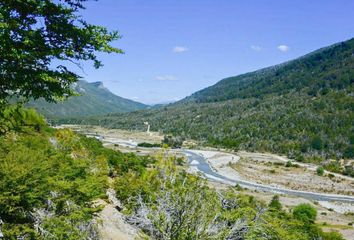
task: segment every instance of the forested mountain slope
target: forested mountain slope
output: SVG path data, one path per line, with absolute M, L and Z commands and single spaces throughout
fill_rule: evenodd
M 73 87 L 80 96 L 73 96 L 64 102 L 52 103 L 47 102 L 42 99 L 28 103 L 28 107 L 35 107 L 40 112 L 49 118 L 72 117 L 103 115 L 111 113 L 127 112 L 146 108 L 147 106 L 143 104 L 117 96 L 103 86 L 102 82 L 97 82 L 89 83 L 85 81 L 78 81 Z
M 273 67 L 223 80 L 211 87 L 196 93 L 180 102 L 158 109 L 153 109 L 124 114 L 115 114 L 104 117 L 94 118 L 65 120 L 64 122 L 97 124 L 109 127 L 129 129 L 144 129 L 143 121 L 149 121 L 153 130 L 199 140 L 208 145 L 256 151 L 267 151 L 285 154 L 298 160 L 319 161 L 328 158 L 354 158 L 354 152 L 354 45 L 354 39 L 322 49 L 293 61 Z
M 271 94 L 277 95 L 300 91 L 306 92 L 309 95 L 316 96 L 318 93 L 323 94 L 330 90 L 338 90 L 346 88 L 353 84 L 354 72 L 354 59 L 353 55 L 354 43 L 354 38 L 347 41 L 336 44 L 332 46 L 321 49 L 294 60 L 278 65 L 233 77 L 227 78 L 220 81 L 214 85 L 197 92 L 188 97 L 183 101 L 204 102 L 211 102 L 222 101 L 237 98 L 261 98 Z

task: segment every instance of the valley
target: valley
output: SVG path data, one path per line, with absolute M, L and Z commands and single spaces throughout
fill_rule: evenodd
M 354 178 L 335 173 L 325 171 L 325 175 L 319 177 L 316 173 L 317 166 L 312 164 L 300 163 L 282 156 L 266 153 L 247 152 L 243 151 L 235 152 L 228 150 L 218 150 L 214 148 L 210 148 L 196 147 L 201 150 L 181 148 L 183 149 L 172 149 L 168 151 L 171 154 L 184 155 L 190 172 L 201 173 L 211 180 L 233 185 L 238 184 L 248 188 L 276 193 L 283 193 L 293 195 L 303 195 L 313 200 L 333 200 L 345 202 L 354 203 Z M 141 132 L 137 131 L 131 132 L 125 130 L 111 129 L 107 129 L 95 126 L 63 125 L 88 136 L 94 136 L 103 142 L 105 146 L 112 147 L 124 152 L 133 152 L 139 154 L 153 154 L 161 150 L 155 146 L 154 148 L 138 147 L 138 144 L 143 142 L 154 143 L 160 143 L 164 137 L 155 132 L 151 133 Z M 311 195 L 314 193 L 318 193 L 318 195 Z
M 316 165 L 298 163 L 285 157 L 267 153 L 245 152 L 246 151 L 235 152 L 210 148 L 183 149 L 167 149 L 167 154 L 185 158 L 184 168 L 191 174 L 200 175 L 204 178 L 208 179 L 209 185 L 216 189 L 224 189 L 229 186 L 233 186 L 246 194 L 254 196 L 258 199 L 269 201 L 275 194 L 280 195 L 280 200 L 283 206 L 290 209 L 295 205 L 301 203 L 311 203 L 321 214 L 318 222 L 322 224 L 324 229 L 340 231 L 348 240 L 354 233 L 352 225 L 354 210 L 354 178 L 326 171 L 325 175 L 319 177 L 316 173 Z M 139 142 L 160 143 L 163 137 L 156 132 L 150 133 L 136 131 L 130 132 L 125 130 L 109 129 L 95 126 L 63 125 L 86 135 L 100 139 L 106 147 L 125 152 L 131 152 L 140 155 L 154 156 L 163 150 L 159 148 L 150 148 L 138 147 Z M 286 166 L 290 161 L 292 166 Z M 329 177 L 330 173 L 334 176 Z
M 353 56 L 354 46 L 354 38 L 320 49 L 288 62 L 221 80 L 214 85 L 201 90 L 177 102 L 156 108 L 130 112 L 83 118 L 61 118 L 54 122 L 61 124 L 97 125 L 108 128 L 114 128 L 143 131 L 146 127 L 143 123 L 148 121 L 151 125 L 151 130 L 183 138 L 196 140 L 201 144 L 208 147 L 232 149 L 237 151 L 268 152 L 286 156 L 297 161 L 323 165 L 325 169 L 343 173 L 354 176 L 353 162 L 349 160 L 354 158 L 354 138 L 353 131 L 354 113 L 353 108 L 354 60 Z M 337 161 L 327 165 L 329 158 Z M 344 163 L 339 162 L 344 159 Z
M 123 231 L 130 228 L 134 235 L 141 232 L 151 236 L 171 231 L 169 221 L 188 208 L 191 212 L 188 216 L 193 224 L 199 225 L 198 218 L 218 229 L 215 234 L 231 234 L 239 223 L 232 218 L 246 210 L 247 215 L 257 212 L 249 223 L 249 227 L 266 211 L 265 222 L 272 222 L 269 218 L 276 209 L 276 226 L 287 218 L 294 218 L 294 223 L 302 217 L 296 217 L 296 209 L 302 207 L 314 213 L 311 221 L 302 222 L 318 230 L 317 236 L 329 234 L 331 239 L 338 231 L 349 240 L 354 234 L 354 191 L 353 78 L 353 64 L 354 38 L 318 50 L 289 62 L 222 80 L 177 102 L 151 108 L 128 101 L 130 108 L 120 109 L 121 98 L 116 98 L 117 102 L 110 102 L 111 93 L 101 85 L 85 83 L 93 92 L 79 97 L 77 103 L 73 100 L 65 106 L 53 105 L 53 114 L 44 111 L 48 120 L 58 131 L 70 129 L 84 136 L 102 142 L 102 147 L 114 151 L 107 154 L 109 169 L 109 189 L 116 191 L 115 195 L 121 204 L 116 211 L 113 202 L 100 200 L 103 208 L 100 217 L 105 223 L 100 230 L 104 240 L 115 234 L 131 238 L 131 234 Z M 248 199 L 244 207 L 253 209 L 244 210 L 239 205 L 243 198 Z M 224 201 L 230 201 L 232 211 L 224 205 Z M 208 205 L 221 204 L 217 210 Z M 158 217 L 160 213 L 165 216 L 167 222 Z M 307 234 L 312 234 L 310 230 L 300 227 Z M 168 224 L 162 231 L 159 224 Z M 195 194 L 202 200 L 194 202 Z M 200 210 L 196 210 L 197 205 L 204 205 Z M 116 158 L 115 154 L 127 154 Z M 205 230 L 206 235 L 211 234 L 210 230 Z M 52 109 L 44 105 L 43 110 Z M 222 213 L 224 218 L 215 217 Z M 171 217 L 170 212 L 178 211 Z M 283 229 L 275 234 L 280 236 Z M 216 224 L 211 219 L 221 222 Z M 268 208 L 264 207 L 268 201 Z M 207 217 L 209 213 L 214 217 Z
M 353 2 L 348 0 L 338 3 L 334 1 L 259 1 L 255 4 L 248 1 L 107 1 L 69 0 L 0 0 L 0 240 L 354 240 L 354 47 Z

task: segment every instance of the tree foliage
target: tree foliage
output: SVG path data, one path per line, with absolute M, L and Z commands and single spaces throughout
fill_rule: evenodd
M 278 239 L 299 240 L 322 239 L 340 239 L 341 235 L 336 233 L 324 233 L 314 222 L 316 216 L 312 212 L 312 206 L 310 210 L 302 205 L 296 206 L 292 214 L 282 210 L 278 196 L 274 197 L 269 206 L 251 196 L 240 194 L 236 189 L 216 190 L 207 186 L 206 182 L 199 176 L 190 175 L 176 165 L 176 158 L 164 158 L 162 153 L 157 156 L 158 161 L 154 163 L 154 167 L 139 173 L 131 171 L 117 177 L 114 184 L 118 197 L 126 207 L 127 220 L 142 230 L 153 239 L 169 240 L 188 239 L 226 239 L 243 239 L 247 240 L 260 239 Z
M 154 157 L 143 157 L 132 154 L 126 154 L 103 147 L 101 142 L 93 138 L 88 138 L 66 129 L 55 130 L 44 125 L 39 129 L 30 125 L 21 130 L 11 129 L 0 137 L 0 218 L 4 223 L 1 230 L 7 239 L 97 239 L 97 231 L 93 216 L 101 209 L 92 205 L 96 198 L 105 198 L 105 193 L 108 187 L 108 175 L 115 179 L 113 184 L 119 199 L 124 204 L 127 220 L 155 239 L 283 239 L 296 240 L 325 239 L 329 240 L 341 239 L 341 235 L 334 233 L 325 233 L 314 223 L 316 216 L 311 207 L 299 205 L 291 214 L 282 209 L 278 197 L 273 198 L 269 206 L 251 196 L 243 195 L 234 188 L 223 190 L 217 190 L 209 187 L 203 178 L 186 173 L 179 164 L 180 159 L 175 157 L 168 158 L 164 152 Z
M 0 136 L 12 130 L 17 131 L 26 131 L 26 129 L 34 129 L 39 132 L 40 130 L 47 125 L 43 117 L 38 114 L 34 109 L 25 109 L 20 105 L 12 105 L 0 110 Z
M 103 147 L 99 141 L 93 138 L 88 138 L 77 134 L 67 129 L 56 130 L 49 127 L 44 123 L 44 119 L 33 110 L 12 108 L 7 111 L 17 113 L 8 115 L 8 128 L 5 134 L 0 136 L 0 218 L 4 223 L 0 231 L 5 235 L 5 239 L 95 239 L 97 232 L 93 219 L 94 213 L 100 210 L 91 204 L 96 198 L 105 198 L 105 193 L 108 187 L 108 177 L 111 172 L 122 174 L 131 170 L 138 172 L 143 171 L 151 161 L 150 158 L 137 156 L 133 154 L 126 154 Z
M 80 10 L 84 9 L 83 3 L 87 0 L 0 0 L 0 7 L 0 104 L 6 102 L 9 96 L 16 96 L 25 100 L 32 98 L 36 99 L 42 97 L 48 101 L 54 101 L 72 94 L 71 84 L 77 81 L 79 76 L 68 67 L 70 62 L 80 66 L 80 61 L 93 61 L 95 68 L 103 66 L 96 56 L 96 52 L 117 53 L 123 53 L 120 49 L 114 47 L 109 43 L 121 37 L 116 31 L 110 32 L 104 27 L 94 25 L 87 22 L 80 16 Z

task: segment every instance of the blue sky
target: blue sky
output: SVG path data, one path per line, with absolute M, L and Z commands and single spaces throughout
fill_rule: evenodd
M 325 46 L 354 37 L 354 0 L 334 0 L 281 0 L 148 0 L 101 0 L 86 3 L 87 8 L 82 15 L 91 23 L 102 25 L 120 32 L 123 38 L 113 44 L 125 51 L 125 55 L 99 54 L 105 66 L 97 71 L 88 64 L 84 64 L 84 72 L 77 71 L 87 82 L 100 81 L 115 94 L 149 104 L 178 100 L 196 91 L 211 85 L 224 78 L 259 69 L 289 60 Z

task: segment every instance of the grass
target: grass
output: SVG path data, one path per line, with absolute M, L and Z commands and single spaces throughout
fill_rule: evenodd
M 352 229 L 353 227 L 349 225 L 332 224 L 329 224 L 325 222 L 324 222 L 320 224 L 322 228 L 335 229 L 339 230 L 343 230 Z

